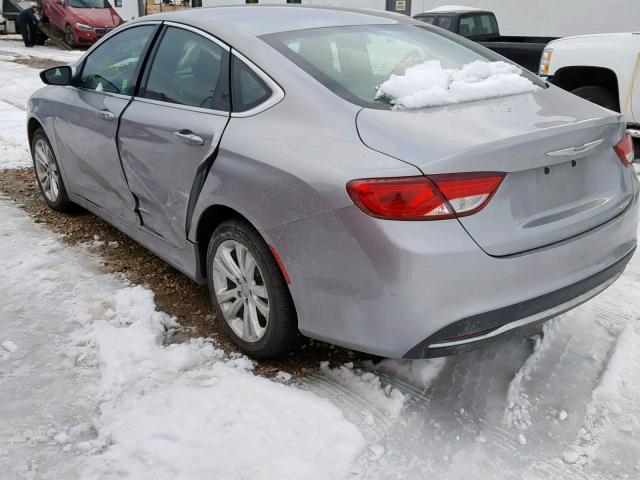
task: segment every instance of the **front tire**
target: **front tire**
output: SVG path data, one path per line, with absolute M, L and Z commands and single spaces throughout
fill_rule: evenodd
M 221 322 L 233 342 L 245 353 L 257 359 L 266 359 L 279 357 L 289 352 L 295 344 L 298 333 L 296 312 L 285 280 L 279 266 L 267 245 L 257 231 L 246 221 L 235 219 L 224 222 L 216 228 L 209 243 L 207 254 L 207 274 L 212 303 L 217 320 Z
M 31 149 L 37 183 L 43 198 L 49 207 L 60 212 L 67 212 L 71 210 L 73 205 L 69 200 L 58 163 L 48 138 L 42 129 L 37 129 L 33 135 L 31 143 Z
M 572 90 L 571 93 L 594 103 L 608 109 L 619 112 L 618 102 L 613 92 L 604 87 L 598 86 L 584 86 Z
M 68 45 L 72 47 L 75 47 L 77 43 L 73 29 L 70 25 L 66 25 L 65 30 L 65 40 Z

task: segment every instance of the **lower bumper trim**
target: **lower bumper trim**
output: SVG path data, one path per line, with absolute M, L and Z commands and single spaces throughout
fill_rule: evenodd
M 403 357 L 410 359 L 445 356 L 472 350 L 500 336 L 518 328 L 548 320 L 580 305 L 603 291 L 616 281 L 623 272 L 635 251 L 635 246 L 630 252 L 609 267 L 572 285 L 526 301 L 456 321 L 427 338 L 407 352 Z

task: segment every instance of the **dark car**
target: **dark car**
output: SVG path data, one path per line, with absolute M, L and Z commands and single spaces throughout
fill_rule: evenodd
M 504 36 L 500 34 L 498 23 L 495 14 L 490 11 L 471 9 L 441 8 L 415 15 L 414 18 L 458 34 L 471 40 L 475 41 L 513 61 L 533 72 L 537 72 L 542 52 L 547 44 L 557 38 L 553 37 L 511 36 Z

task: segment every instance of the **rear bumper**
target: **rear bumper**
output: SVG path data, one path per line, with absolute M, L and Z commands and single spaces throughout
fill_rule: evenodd
M 445 355 L 471 349 L 480 342 L 430 349 L 429 345 L 447 338 L 442 332 L 472 331 L 468 326 L 480 319 L 480 330 L 494 330 L 509 323 L 537 315 L 523 323 L 540 321 L 575 306 L 588 298 L 571 301 L 604 284 L 623 270 L 636 244 L 638 209 L 637 191 L 631 205 L 622 214 L 603 225 L 568 240 L 522 254 L 498 258 L 487 255 L 477 246 L 456 220 L 432 222 L 397 222 L 380 220 L 366 216 L 354 206 L 283 225 L 264 232 L 267 240 L 278 249 L 292 281 L 290 288 L 297 309 L 300 331 L 307 336 L 385 357 L 410 358 Z
M 566 287 L 526 301 L 456 321 L 422 341 L 405 354 L 404 358 L 412 359 L 445 356 L 469 351 L 491 342 L 516 329 L 542 322 L 559 315 L 578 306 L 602 292 L 616 281 L 622 273 L 635 252 L 635 246 L 629 253 L 609 267 L 587 278 Z

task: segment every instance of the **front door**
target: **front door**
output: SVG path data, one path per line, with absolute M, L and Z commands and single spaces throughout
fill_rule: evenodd
M 60 90 L 59 106 L 65 113 L 54 121 L 62 153 L 70 191 L 111 212 L 119 215 L 135 223 L 139 223 L 135 211 L 135 200 L 128 187 L 119 159 L 116 140 L 119 118 L 131 99 L 131 88 L 135 83 L 138 62 L 153 34 L 157 25 L 144 25 L 123 30 L 98 47 L 88 56 L 74 85 Z
M 118 139 L 123 166 L 131 190 L 136 197 L 143 226 L 177 248 L 185 246 L 190 200 L 194 201 L 199 189 L 198 177 L 206 174 L 214 159 L 215 153 L 229 118 L 228 49 L 212 37 L 194 30 L 170 25 L 165 30 L 151 55 L 152 60 L 144 75 L 140 91 L 122 115 Z

